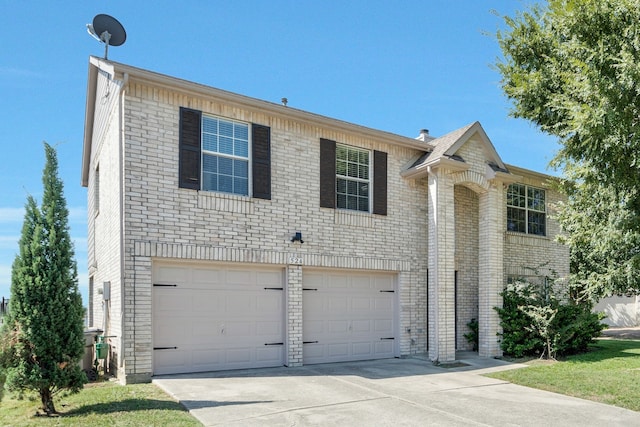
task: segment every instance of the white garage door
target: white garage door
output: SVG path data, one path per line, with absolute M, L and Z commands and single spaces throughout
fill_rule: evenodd
M 281 269 L 259 269 L 248 267 L 224 267 L 196 264 L 153 264 L 153 318 L 154 374 L 164 374 L 263 367 L 282 366 L 284 362 L 284 311 L 283 273 Z
M 303 278 L 303 363 L 308 364 L 386 358 L 395 357 L 395 275 L 375 273 L 355 273 L 335 271 L 304 271 Z

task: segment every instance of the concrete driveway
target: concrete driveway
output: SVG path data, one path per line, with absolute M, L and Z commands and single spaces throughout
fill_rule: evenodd
M 640 413 L 602 404 L 528 388 L 484 377 L 484 373 L 523 366 L 491 359 L 481 359 L 472 354 L 465 354 L 459 360 L 467 366 L 447 367 L 434 367 L 430 361 L 421 359 L 393 359 L 305 366 L 298 368 L 274 368 L 154 377 L 153 382 L 180 401 L 190 412 L 206 426 L 418 426 L 625 426 L 640 425 Z

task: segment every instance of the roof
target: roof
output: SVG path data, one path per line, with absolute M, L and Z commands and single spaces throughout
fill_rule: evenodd
M 87 99 L 85 109 L 85 124 L 81 182 L 83 186 L 87 186 L 91 151 L 91 142 L 95 117 L 95 106 L 98 71 L 103 69 L 116 79 L 121 79 L 125 88 L 128 81 L 142 81 L 154 86 L 173 90 L 195 96 L 206 97 L 214 97 L 239 108 L 264 112 L 276 117 L 287 118 L 360 135 L 384 141 L 390 144 L 427 151 L 427 143 L 416 139 L 339 120 L 276 103 L 266 101 L 226 91 L 216 88 L 150 71 L 124 64 L 92 56 L 89 59 L 89 66 L 87 88 Z
M 495 172 L 499 172 L 505 174 L 509 173 L 508 169 L 498 154 L 480 123 L 477 121 L 468 125 L 453 131 L 441 137 L 435 138 L 428 143 L 431 151 L 421 156 L 406 170 L 401 174 L 407 178 L 416 178 L 425 174 L 430 167 L 435 167 L 446 164 L 448 168 L 462 170 L 468 168 L 464 158 L 457 154 L 459 149 L 472 138 L 477 138 L 485 151 L 487 165 Z

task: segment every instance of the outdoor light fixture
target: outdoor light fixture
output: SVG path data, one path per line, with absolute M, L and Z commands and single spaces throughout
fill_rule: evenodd
M 302 244 L 304 242 L 302 239 L 302 233 L 300 232 L 295 232 L 295 235 L 291 238 L 291 242 L 298 242 Z

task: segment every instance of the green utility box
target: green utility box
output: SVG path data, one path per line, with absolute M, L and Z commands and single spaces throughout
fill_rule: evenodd
M 105 337 L 103 336 L 99 336 L 98 338 L 98 342 L 96 342 L 95 347 L 96 355 L 96 359 L 106 359 L 109 351 L 109 344 L 104 342 Z

